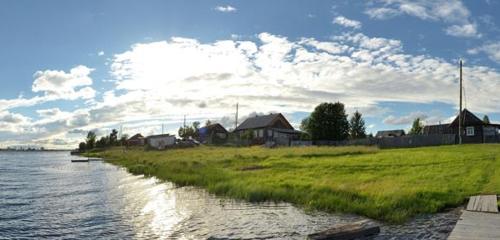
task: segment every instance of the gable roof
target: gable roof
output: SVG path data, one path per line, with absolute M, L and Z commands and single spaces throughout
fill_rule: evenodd
M 228 133 L 228 132 L 222 125 L 218 123 L 214 123 L 207 126 L 203 127 L 198 130 L 201 133 L 206 133 L 210 132 L 215 131 L 226 133 Z
M 161 138 L 172 137 L 176 138 L 175 137 L 174 135 L 166 134 L 161 134 L 157 135 L 151 135 L 145 138 L 147 139 L 156 138 Z
M 399 130 L 390 130 L 378 131 L 376 135 L 377 138 L 388 137 L 394 137 L 403 136 L 405 135 L 405 131 L 401 129 L 397 129 Z
M 462 111 L 462 117 L 464 121 L 462 122 L 463 126 L 470 125 L 468 126 L 475 125 L 484 125 L 484 122 L 468 110 L 464 108 Z M 458 116 L 448 125 L 451 127 L 456 127 L 458 126 L 459 116 Z
M 270 126 L 276 121 L 280 119 L 285 123 L 289 129 L 294 129 L 291 125 L 281 113 L 274 113 L 276 114 L 271 114 L 259 116 L 252 117 L 248 118 L 239 125 L 235 130 L 236 131 L 249 129 L 264 128 Z
M 139 133 L 138 133 L 134 135 L 127 140 L 133 140 L 145 138 Z

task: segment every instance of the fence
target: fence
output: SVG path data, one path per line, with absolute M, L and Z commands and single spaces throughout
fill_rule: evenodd
M 377 138 L 369 138 L 359 139 L 340 141 L 314 141 L 314 145 L 318 145 L 320 146 L 324 145 L 331 146 L 351 146 L 356 145 L 375 146 L 375 145 L 381 148 L 400 148 L 417 147 L 428 146 L 447 145 L 456 144 L 456 138 L 455 134 L 441 134 L 439 135 L 410 135 L 399 137 Z
M 377 145 L 381 148 L 394 148 L 417 147 L 430 146 L 447 145 L 451 145 L 456 143 L 456 134 L 437 134 L 435 135 L 411 135 L 399 137 L 389 138 L 382 138 L 378 139 Z

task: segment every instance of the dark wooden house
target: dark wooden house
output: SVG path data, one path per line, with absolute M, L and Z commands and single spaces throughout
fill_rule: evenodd
M 201 128 L 198 131 L 198 140 L 200 143 L 213 144 L 222 144 L 228 141 L 228 132 L 221 124 L 217 123 L 214 124 L 211 124 Z
M 272 142 L 278 145 L 290 145 L 292 140 L 298 140 L 302 132 L 295 130 L 293 127 L 281 113 L 277 113 L 275 114 L 271 114 L 259 116 L 251 117 L 242 122 L 234 131 L 240 138 L 244 136 L 251 136 L 252 144 L 263 144 L 268 142 Z
M 498 142 L 500 139 L 500 124 L 485 123 L 480 119 L 468 110 L 464 109 L 462 112 L 463 125 L 462 130 L 462 143 L 475 143 Z M 445 134 L 456 134 L 458 137 L 459 129 L 459 116 L 457 116 L 451 123 L 445 124 L 432 125 L 424 126 L 423 133 L 424 135 Z
M 133 136 L 126 140 L 127 146 L 144 146 L 145 144 L 145 138 L 139 133 L 138 133 L 134 135 Z

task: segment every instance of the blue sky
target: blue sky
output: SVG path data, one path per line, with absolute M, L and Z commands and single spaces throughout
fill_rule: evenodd
M 145 134 L 159 133 L 162 123 L 170 133 L 175 133 L 183 116 L 187 115 L 188 121 L 211 119 L 232 127 L 234 103 L 239 102 L 242 117 L 257 113 L 282 112 L 296 125 L 318 104 L 325 101 L 342 101 L 349 113 L 357 109 L 364 114 L 370 133 L 381 129 L 408 128 L 412 119 L 420 117 L 429 124 L 449 121 L 456 112 L 458 58 L 464 59 L 466 106 L 480 117 L 487 113 L 493 121 L 500 121 L 500 27 L 500 18 L 494 15 L 500 10 L 500 1 L 409 1 L 405 0 L 343 1 L 141 1 L 77 1 L 47 1 L 7 0 L 0 3 L 0 80 L 3 84 L 0 93 L 0 145 L 32 144 L 59 147 L 73 146 L 90 129 L 105 134 L 112 128 L 123 126 L 124 132 L 130 134 L 141 131 Z

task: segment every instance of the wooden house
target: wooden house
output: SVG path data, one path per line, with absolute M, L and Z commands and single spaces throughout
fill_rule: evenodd
M 226 142 L 227 142 L 229 133 L 221 124 L 217 123 L 213 124 L 211 124 L 201 128 L 198 131 L 198 139 L 197 139 L 200 143 L 213 144 L 222 144 Z
M 145 139 L 139 132 L 128 139 L 126 141 L 127 146 L 144 146 L 145 142 Z
M 465 108 L 462 112 L 463 125 L 461 134 L 463 143 L 475 143 L 496 142 L 500 141 L 500 124 L 485 123 L 471 112 Z M 459 116 L 457 116 L 451 123 L 445 124 L 432 125 L 424 126 L 423 133 L 424 135 L 445 134 L 456 134 L 458 137 L 459 129 Z
M 295 130 L 285 117 L 280 113 L 272 114 L 252 117 L 248 118 L 239 125 L 234 131 L 240 138 L 245 137 L 251 136 L 252 144 L 262 144 L 266 143 L 271 142 L 277 145 L 285 145 L 289 146 L 293 140 L 298 140 L 302 132 Z

